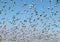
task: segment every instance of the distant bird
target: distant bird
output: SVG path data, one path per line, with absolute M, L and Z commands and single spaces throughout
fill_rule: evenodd
M 60 2 L 58 1 L 60 0 L 56 0 L 56 3 Z
M 19 11 L 15 13 L 18 14 L 16 15 L 20 14 L 20 11 Z
M 32 2 L 29 6 L 30 9 L 32 9 L 36 4 L 33 0 Z
M 22 6 L 23 7 L 27 6 L 27 3 L 25 1 Z
M 53 0 L 49 0 L 49 3 L 53 2 L 51 1 Z
M 27 10 L 23 10 L 25 11 L 22 13 L 26 14 L 30 11 Z
M 0 9 L 0 14 L 2 14 L 2 11 Z
M 0 42 L 2 41 L 2 36 L 0 34 Z

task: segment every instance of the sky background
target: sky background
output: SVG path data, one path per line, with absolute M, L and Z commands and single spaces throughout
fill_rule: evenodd
M 46 25 L 45 26 L 46 28 L 49 28 L 48 25 L 49 25 L 49 22 L 51 26 L 50 26 L 50 28 L 54 28 L 54 30 L 59 30 L 60 31 L 60 21 L 57 20 L 60 20 L 60 0 L 59 1 L 57 4 L 56 0 L 52 0 L 52 2 L 50 3 L 49 0 L 13 0 L 13 2 L 11 2 L 10 0 L 0 0 L 0 12 L 3 9 L 3 11 L 1 12 L 1 14 L 0 14 L 0 24 L 3 24 L 3 21 L 5 21 L 5 24 L 6 24 L 6 29 L 5 29 L 7 31 L 8 30 L 9 31 L 10 30 L 10 27 L 15 26 L 15 25 L 12 24 L 10 24 L 10 21 L 12 21 L 12 17 L 15 16 L 16 18 L 19 18 L 19 21 L 16 21 L 16 25 L 19 25 L 20 21 L 21 21 L 26 24 L 27 27 L 29 25 L 29 22 L 26 23 L 22 21 L 25 19 L 28 21 L 28 19 L 27 18 L 30 18 L 31 17 L 31 15 L 33 15 L 31 22 L 32 21 L 32 24 L 35 24 L 38 23 L 38 25 L 35 25 L 35 28 L 37 26 L 37 27 L 40 27 L 38 29 L 39 32 L 41 29 L 44 28 L 44 23 L 46 23 Z M 41 17 L 35 15 L 34 8 L 37 8 L 38 13 L 37 13 L 38 15 L 42 14 L 43 16 Z M 29 8 L 31 3 L 32 4 L 33 1 L 36 4 L 32 7 L 32 9 Z M 24 13 L 24 10 L 28 10 L 28 13 Z M 51 10 L 48 10 L 48 8 L 53 8 L 52 12 Z M 56 16 L 52 16 L 52 14 L 56 13 Z M 23 7 L 23 4 L 26 3 L 27 5 Z M 56 24 L 58 27 L 53 26 L 53 24 Z M 13 2 L 15 2 L 16 4 L 13 8 L 14 3 Z M 47 14 L 47 17 L 42 17 Z M 36 22 L 33 21 L 33 19 L 36 19 Z M 19 14 L 18 15 L 16 15 L 17 12 L 19 12 Z M 5 20 L 1 20 L 2 18 L 5 18 Z M 41 22 L 40 20 L 43 19 L 43 21 Z M 9 7 L 11 7 L 11 9 L 9 10 Z M 36 19 L 37 18 L 39 17 L 39 20 Z M 5 5 L 5 8 L 2 7 Z M 5 4 L 4 2 L 8 2 Z M 56 11 L 59 11 L 56 13 Z M 29 27 L 32 30 L 32 28 Z M 57 6 L 56 8 L 55 6 Z M 11 10 L 13 10 L 12 12 Z M 45 12 L 44 14 L 43 12 Z M 50 13 L 53 12 L 53 13 Z M 34 13 L 32 14 L 32 13 Z M 5 14 L 7 14 L 5 15 Z M 50 18 L 48 19 L 48 18 Z M 54 21 L 56 21 L 54 22 Z M 42 22 L 44 22 L 42 23 Z M 50 17 L 51 16 L 51 17 Z M 47 19 L 46 18 L 47 18 Z M 1 30 L 1 29 L 0 30 Z M 51 30 L 52 30 L 52 29 Z

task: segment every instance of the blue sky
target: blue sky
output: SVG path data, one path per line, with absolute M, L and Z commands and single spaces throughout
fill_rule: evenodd
M 51 27 L 50 25 L 50 28 L 54 28 L 54 30 L 59 30 L 60 32 L 60 22 L 57 21 L 60 20 L 60 8 L 59 10 L 60 6 L 60 0 L 56 5 L 56 0 L 52 0 L 51 4 L 50 2 L 49 4 L 49 0 L 42 0 L 44 1 L 38 0 L 13 0 L 12 4 L 10 0 L 0 0 L 0 10 L 2 10 L 3 8 L 3 10 L 0 15 L 0 21 L 2 24 L 3 21 L 7 21 L 4 23 L 8 26 L 6 27 L 7 29 L 11 27 L 9 26 L 14 26 L 8 22 L 11 21 L 12 21 L 12 17 L 15 16 L 17 17 L 15 18 L 19 18 L 19 22 L 18 20 L 16 23 L 17 26 L 20 22 L 21 20 L 24 24 L 23 20 L 25 19 L 29 20 L 26 18 L 30 18 L 31 16 L 32 15 L 33 15 L 31 22 L 32 20 L 32 24 L 34 24 L 38 23 L 39 29 L 38 29 L 40 32 L 40 29 L 44 28 L 44 22 L 45 24 L 46 22 L 46 26 L 45 27 L 48 28 L 49 28 L 48 25 L 50 22 Z M 37 14 L 39 15 L 42 14 L 43 16 L 41 17 L 35 15 L 34 9 L 36 8 L 38 12 Z M 31 10 L 29 7 L 29 5 L 32 4 L 33 1 L 35 4 L 32 8 Z M 23 7 L 22 8 L 23 4 L 24 3 L 28 4 L 27 5 Z M 52 26 L 51 24 L 55 24 L 59 27 Z M 56 14 L 55 13 L 58 14 L 56 16 L 52 16 L 52 14 Z M 26 13 L 25 15 L 24 10 L 28 11 L 28 13 Z M 34 20 L 35 18 L 37 22 L 35 22 L 34 23 L 33 18 Z M 29 22 L 26 22 L 28 23 L 24 23 L 27 25 L 29 25 Z M 16 4 L 13 8 L 14 3 L 13 2 L 17 3 Z M 47 13 L 47 17 L 43 17 L 45 14 L 46 15 Z M 48 10 L 48 8 L 52 9 L 53 7 L 53 10 Z M 1 20 L 1 18 L 5 18 L 5 20 Z M 16 15 L 17 12 L 19 12 L 19 15 Z M 3 7 L 5 4 L 5 10 Z M 11 9 L 9 11 L 9 7 L 11 7 Z M 37 20 L 36 18 L 38 18 L 39 17 L 39 20 Z M 3 2 L 8 2 L 6 4 Z M 8 15 L 3 15 L 6 13 Z M 43 21 L 39 21 L 42 19 L 43 19 Z M 13 13 L 11 10 L 14 10 Z M 57 13 L 55 12 L 58 11 Z M 53 13 L 51 13 L 52 11 Z M 51 15 L 51 19 L 50 17 Z M 4 3 L 1 3 L 2 2 Z M 56 6 L 58 7 L 55 7 Z M 46 13 L 43 13 L 44 12 Z M 32 14 L 32 13 L 33 13 L 34 14 Z M 55 23 L 54 22 L 55 20 Z M 42 24 L 42 22 L 43 22 L 43 23 Z M 37 26 L 37 25 L 36 24 L 36 26 Z

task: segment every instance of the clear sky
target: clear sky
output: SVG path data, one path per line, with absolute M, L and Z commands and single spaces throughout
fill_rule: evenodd
M 40 31 L 40 29 L 44 28 L 44 26 L 47 28 L 49 28 L 48 25 L 50 25 L 50 28 L 55 28 L 53 29 L 55 30 L 59 30 L 60 32 L 60 20 L 59 22 L 60 18 L 60 0 L 59 0 L 57 4 L 56 0 L 51 0 L 51 3 L 49 2 L 50 0 L 11 0 L 13 1 L 7 0 L 0 0 L 0 24 L 4 23 L 2 22 L 5 21 L 6 27 L 6 29 L 8 29 L 13 26 L 15 26 L 12 24 L 10 24 L 10 21 L 14 20 L 11 18 L 14 16 L 17 18 L 15 19 L 19 18 L 19 20 L 18 22 L 17 20 L 15 25 L 16 25 L 20 25 L 19 24 L 21 20 L 24 24 L 26 24 L 27 27 L 29 24 L 29 22 L 26 23 L 22 21 L 25 19 L 28 21 L 27 17 L 28 18 L 29 18 L 31 17 L 31 18 L 32 20 L 31 19 L 33 25 L 34 24 L 38 23 L 38 25 L 35 25 L 35 27 L 38 26 L 38 30 Z M 37 9 L 37 13 L 34 12 L 35 7 Z M 40 17 L 39 18 L 40 14 L 42 14 L 42 17 Z M 36 19 L 36 21 L 35 23 L 33 20 Z M 2 18 L 5 18 L 5 20 L 2 20 Z M 43 16 L 47 15 L 48 16 L 44 17 Z M 29 7 L 32 5 L 32 8 Z M 37 14 L 38 14 L 38 16 L 34 15 Z M 37 19 L 38 17 L 39 19 L 38 21 Z M 16 15 L 17 12 L 18 15 Z M 34 17 L 32 17 L 30 16 L 33 15 L 32 16 Z M 43 21 L 40 20 L 43 19 Z M 46 25 L 43 24 L 47 23 L 46 24 Z M 57 26 L 57 27 L 54 26 L 58 25 Z M 56 17 L 55 15 L 56 13 Z M 14 4 L 14 2 L 15 2 L 15 3 Z M 13 5 L 14 5 L 14 6 L 13 7 Z M 4 7 L 6 8 L 3 8 Z M 9 8 L 10 8 L 10 9 L 9 10 Z M 58 11 L 58 12 L 57 13 L 57 11 Z M 51 13 L 52 12 L 54 13 Z M 34 14 L 32 14 L 32 13 L 33 13 Z M 6 14 L 6 15 L 5 16 L 5 14 Z M 53 15 L 53 16 L 52 17 L 52 15 Z M 42 24 L 42 22 L 43 22 L 43 23 Z M 51 24 L 49 24 L 49 23 L 50 23 Z M 55 24 L 57 25 L 54 25 Z

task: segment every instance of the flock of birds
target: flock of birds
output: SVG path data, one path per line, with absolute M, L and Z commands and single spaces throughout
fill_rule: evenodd
M 49 2 L 45 4 L 47 5 L 48 3 L 51 7 L 43 5 L 43 3 L 46 1 L 42 0 L 31 0 L 31 3 L 27 3 L 28 0 L 27 0 L 24 2 L 23 3 L 24 0 L 0 0 L 0 42 L 59 42 L 60 35 L 59 37 L 60 33 L 60 30 L 59 32 L 60 28 L 60 13 L 59 15 L 60 11 L 59 8 L 60 8 L 59 4 L 60 6 L 60 1 L 59 0 L 55 0 L 55 3 L 54 0 L 46 0 Z M 39 4 L 36 2 L 41 2 Z M 20 1 L 21 1 L 21 3 L 17 2 Z M 56 11 L 55 9 L 56 7 Z M 43 8 L 40 8 L 41 7 Z

